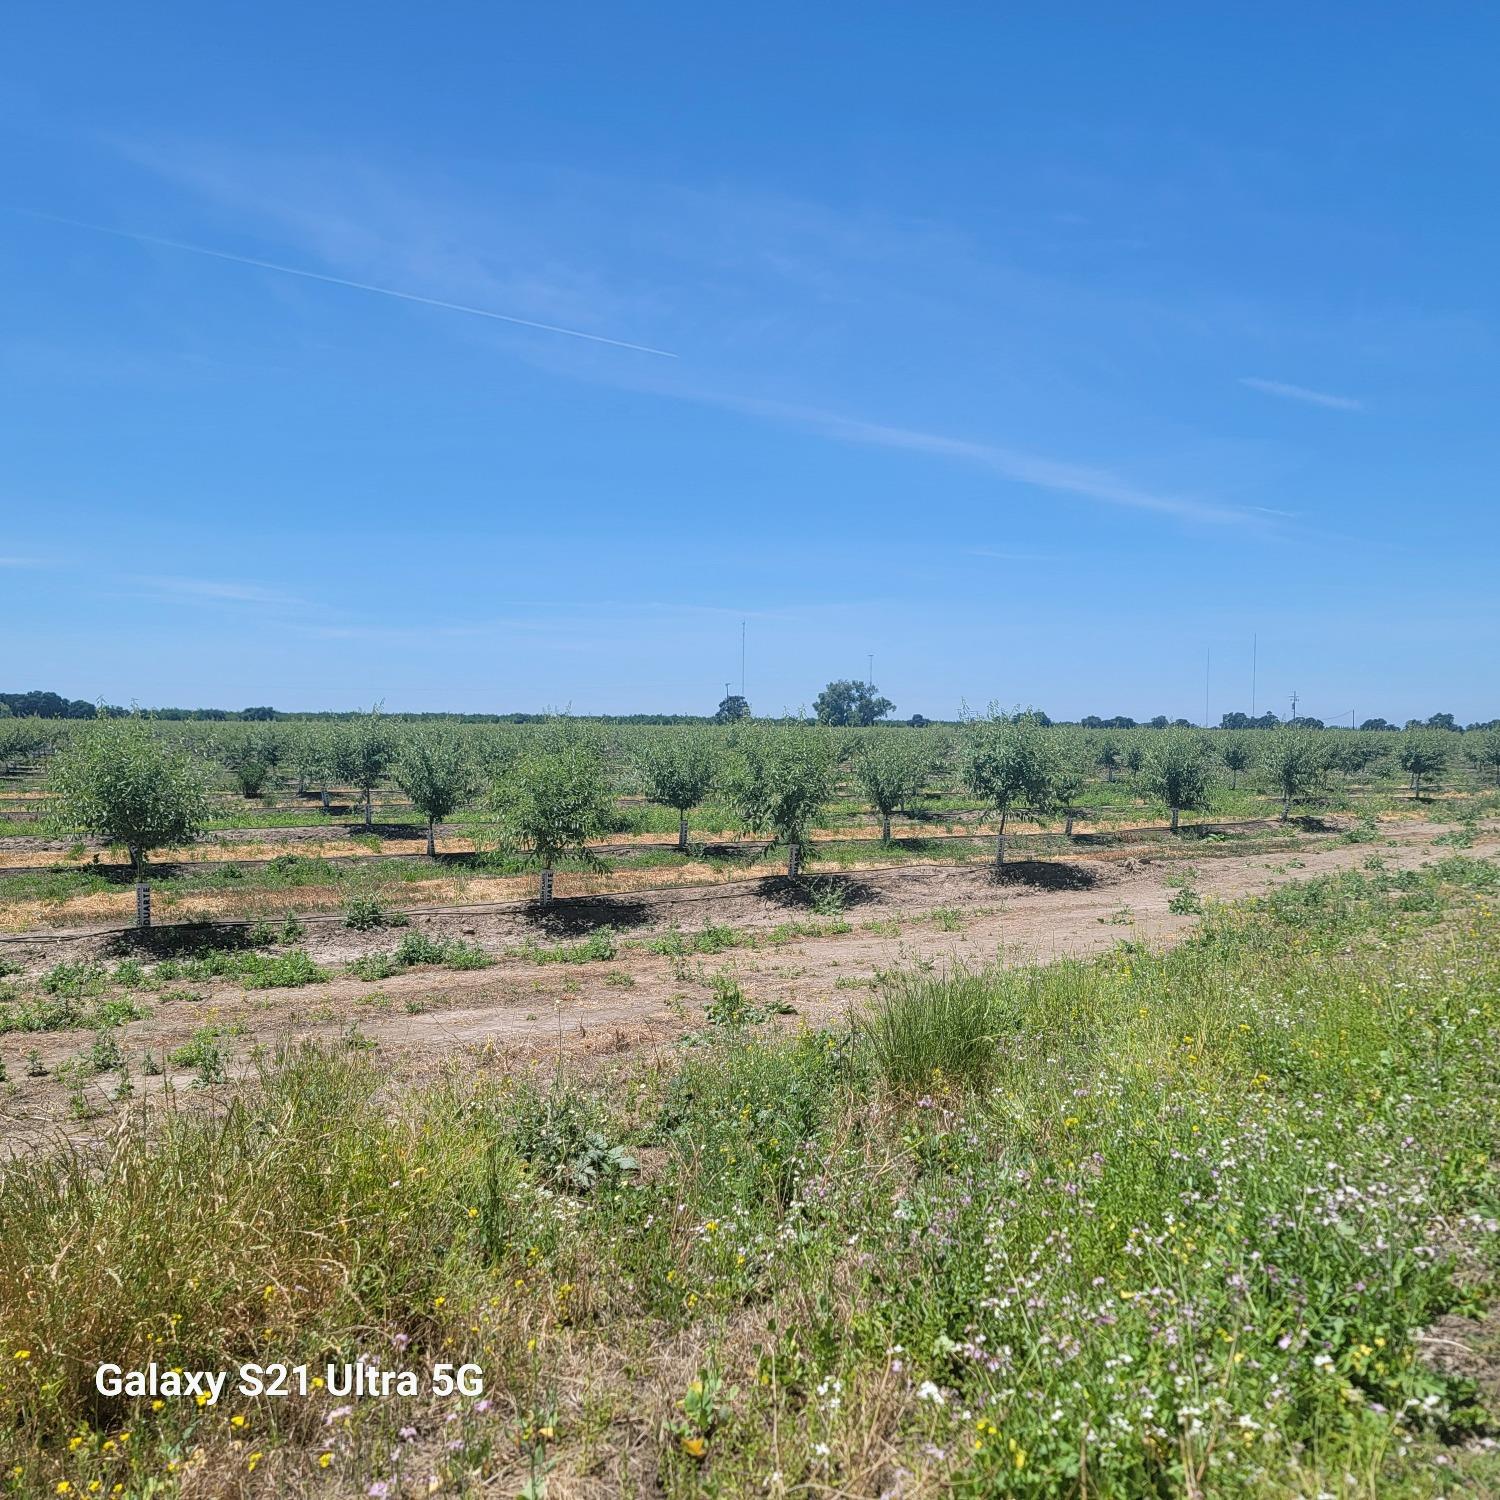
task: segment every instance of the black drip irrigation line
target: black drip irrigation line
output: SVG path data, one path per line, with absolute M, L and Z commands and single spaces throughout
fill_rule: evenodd
M 267 866 L 289 857 L 300 857 L 293 848 L 275 856 L 246 858 L 163 860 L 157 869 L 212 869 L 230 864 L 246 867 Z M 42 872 L 79 872 L 130 868 L 121 862 L 59 862 L 49 865 L 0 866 L 0 877 Z M 383 851 L 361 855 L 308 855 L 330 864 L 368 864 L 376 860 L 427 860 L 425 850 L 408 851 Z M 584 846 L 588 853 L 598 855 L 657 850 L 678 851 L 681 847 L 675 839 L 662 841 L 602 843 Z M 989 827 L 971 831 L 921 833 L 904 838 L 892 838 L 891 844 L 916 841 L 972 840 L 994 838 L 997 831 Z M 1178 833 L 1244 831 L 1276 821 L 1262 818 L 1206 824 L 1181 824 Z M 1073 839 L 1120 838 L 1157 832 L 1172 833 L 1168 823 L 1071 835 Z M 711 843 L 703 847 L 725 852 L 770 851 L 776 841 L 758 839 Z M 886 844 L 880 836 L 860 835 L 808 841 L 807 848 L 840 844 Z M 439 852 L 435 860 L 463 861 L 478 857 L 483 851 Z M 1061 833 L 1006 834 L 1007 841 L 1067 836 Z

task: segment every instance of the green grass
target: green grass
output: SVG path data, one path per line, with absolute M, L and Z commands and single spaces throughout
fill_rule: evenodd
M 109 1127 L 107 1147 L 13 1161 L 0 1181 L 0 1414 L 22 1494 L 123 1483 L 131 1493 L 175 1493 L 191 1453 L 196 1491 L 235 1491 L 254 1464 L 269 1493 L 333 1483 L 354 1492 L 403 1472 L 403 1425 L 445 1436 L 420 1478 L 510 1494 L 548 1470 L 563 1490 L 635 1474 L 637 1489 L 674 1495 L 763 1493 L 773 1468 L 790 1491 L 879 1494 L 899 1468 L 915 1493 L 1402 1497 L 1494 1491 L 1495 1460 L 1455 1442 L 1477 1423 L 1472 1389 L 1431 1369 L 1418 1333 L 1440 1313 L 1494 1294 L 1500 959 L 1496 866 L 1457 855 L 1418 875 L 1366 870 L 1285 887 L 1241 908 L 1210 907 L 1198 936 L 1166 955 L 1123 944 L 1097 960 L 888 979 L 849 1032 L 713 1025 L 675 1060 L 520 1086 L 452 1069 L 440 1084 L 396 1095 L 364 1044 L 283 1053 L 216 1115 L 170 1109 Z M 220 1368 L 239 1360 L 350 1358 L 357 1349 L 409 1368 L 476 1359 L 492 1402 L 378 1401 L 233 1397 L 221 1410 L 94 1400 L 89 1380 L 99 1360 Z

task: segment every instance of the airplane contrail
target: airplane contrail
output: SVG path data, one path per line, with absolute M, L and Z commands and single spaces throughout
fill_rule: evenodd
M 374 284 L 370 284 L 162 237 L 110 227 L 31 209 L 13 208 L 13 213 L 149 245 L 167 248 L 328 284 L 385 296 L 405 301 L 503 322 L 514 325 L 666 358 L 678 358 L 673 352 L 575 329 L 527 319 L 484 308 L 451 302 Z

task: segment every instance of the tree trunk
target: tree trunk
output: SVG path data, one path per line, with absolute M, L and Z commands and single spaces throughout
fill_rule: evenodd
M 800 845 L 794 841 L 788 844 L 788 853 L 787 872 L 788 878 L 797 878 L 800 867 Z
M 1171 809 L 1170 829 L 1174 832 L 1178 831 L 1180 811 L 1176 806 Z
M 882 842 L 889 844 L 891 841 L 891 819 L 889 815 L 882 815 Z
M 434 827 L 434 820 L 429 819 L 427 827 L 427 856 L 434 859 L 436 855 Z
M 1282 820 L 1284 822 L 1288 821 L 1290 816 L 1291 796 L 1289 792 L 1284 795 L 1283 803 Z
M 688 819 L 685 812 L 679 812 L 678 849 L 684 852 L 688 849 L 689 835 Z
M 1002 812 L 997 837 L 995 860 L 995 867 L 998 869 L 1003 866 L 1005 859 L 1005 833 L 1006 815 Z
M 1075 815 L 1070 809 L 1065 816 L 1065 837 L 1071 839 L 1073 835 L 1073 831 Z
M 151 926 L 151 895 L 144 855 L 140 850 L 130 849 L 129 853 L 136 880 L 136 930 L 148 930 Z
M 1232 772 L 1232 790 L 1237 788 L 1237 778 L 1238 772 L 1237 768 L 1231 768 Z
M 321 788 L 321 799 L 322 809 L 326 814 L 330 808 L 330 797 L 328 787 L 325 781 Z
M 372 816 L 371 789 L 367 787 L 364 793 L 364 826 L 367 832 L 373 828 Z
M 539 878 L 539 900 L 541 904 L 550 904 L 553 899 L 553 870 L 549 864 L 541 870 Z

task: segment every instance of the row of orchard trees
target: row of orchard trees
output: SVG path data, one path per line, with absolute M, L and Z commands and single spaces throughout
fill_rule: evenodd
M 286 719 L 267 723 L 152 720 L 154 731 L 215 766 L 214 781 L 254 799 L 271 786 L 295 782 L 299 796 L 310 786 L 320 788 L 326 809 L 330 785 L 352 786 L 364 801 L 366 826 L 373 822 L 372 795 L 392 781 L 399 745 L 409 733 L 424 729 L 461 745 L 486 782 L 496 778 L 548 730 L 546 725 L 470 724 L 448 720 L 409 722 L 376 712 L 339 719 Z M 1380 779 L 1400 774 L 1419 791 L 1446 767 L 1471 762 L 1485 778 L 1500 785 L 1500 728 L 1458 734 L 1428 727 L 1395 734 L 1335 729 L 1299 731 L 1315 737 L 1328 771 Z M 965 730 L 947 724 L 923 727 L 883 726 L 862 729 L 819 726 L 838 767 L 852 771 L 867 743 L 888 746 L 893 767 L 903 767 L 910 755 L 925 759 L 934 776 L 956 782 Z M 1067 725 L 1047 726 L 1062 759 L 1080 764 L 1083 776 L 1108 782 L 1140 772 L 1148 753 L 1163 736 L 1187 731 L 1184 727 L 1089 730 Z M 624 786 L 640 786 L 645 748 L 665 736 L 718 745 L 720 732 L 693 724 L 666 729 L 586 721 L 610 770 Z M 47 759 L 56 749 L 91 731 L 88 723 L 78 721 L 0 718 L 0 772 Z M 1233 784 L 1258 766 L 1269 740 L 1298 726 L 1269 729 L 1202 731 Z M 748 723 L 733 727 L 742 733 L 757 727 Z
M 994 711 L 954 729 L 833 731 L 797 721 L 763 721 L 716 730 L 696 726 L 638 729 L 614 739 L 596 724 L 562 718 L 517 732 L 511 726 L 403 725 L 376 710 L 344 722 L 269 725 L 160 724 L 135 717 L 76 726 L 51 764 L 52 819 L 126 849 L 138 880 L 140 921 L 149 923 L 148 859 L 152 851 L 188 843 L 209 824 L 213 783 L 227 771 L 246 795 L 255 795 L 276 768 L 291 769 L 302 783 L 334 780 L 359 790 L 368 829 L 374 789 L 389 782 L 399 786 L 427 823 L 427 852 L 434 855 L 436 825 L 483 796 L 508 844 L 531 855 L 540 872 L 540 897 L 551 899 L 553 870 L 566 857 L 590 858 L 589 845 L 613 826 L 621 781 L 678 814 L 680 847 L 687 848 L 689 815 L 712 796 L 731 809 L 741 828 L 785 847 L 788 873 L 795 877 L 809 832 L 843 780 L 852 780 L 890 840 L 892 816 L 933 782 L 961 784 L 983 812 L 998 817 L 996 862 L 1004 863 L 1007 822 L 1015 814 L 1064 819 L 1067 834 L 1087 782 L 1129 773 L 1139 791 L 1169 808 L 1174 830 L 1182 812 L 1207 808 L 1216 784 L 1251 774 L 1282 799 L 1282 815 L 1321 787 L 1331 771 L 1356 774 L 1372 761 L 1363 736 L 1286 727 L 1240 734 L 1176 728 L 1102 735 L 1045 725 L 1031 713 Z M 1416 791 L 1445 769 L 1456 735 L 1422 729 L 1395 738 L 1394 756 Z M 1500 781 L 1500 729 L 1463 736 L 1470 758 Z

